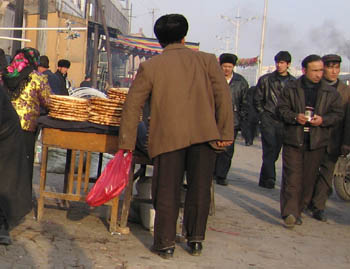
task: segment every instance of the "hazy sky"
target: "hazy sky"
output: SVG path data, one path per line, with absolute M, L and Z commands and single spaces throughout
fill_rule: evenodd
M 328 53 L 338 53 L 344 58 L 343 71 L 350 71 L 350 66 L 347 55 L 350 59 L 350 0 L 268 0 L 268 6 L 264 58 L 264 65 L 273 64 L 273 57 L 279 50 L 287 50 L 291 52 L 293 59 L 293 65 L 299 66 L 303 58 L 309 54 L 314 53 L 322 55 Z M 241 24 L 239 34 L 238 57 L 243 58 L 251 58 L 259 55 L 264 4 L 264 0 L 163 0 L 131 0 L 133 6 L 132 32 L 138 32 L 139 28 L 143 28 L 144 34 L 148 37 L 152 37 L 152 9 L 154 9 L 154 18 L 156 19 L 162 15 L 172 13 L 181 13 L 188 19 L 190 26 L 186 41 L 200 42 L 200 49 L 217 55 L 225 51 L 227 46 L 225 40 L 230 40 L 229 48 L 230 52 L 234 53 L 235 35 L 235 25 L 221 18 L 221 14 L 234 20 L 239 9 L 242 20 L 254 17 L 259 18 Z

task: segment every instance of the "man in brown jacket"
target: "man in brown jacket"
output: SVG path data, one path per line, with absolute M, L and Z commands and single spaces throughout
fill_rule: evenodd
M 331 129 L 330 134 L 331 139 L 324 157 L 321 164 L 313 195 L 311 204 L 309 206 L 310 209 L 314 218 L 321 221 L 327 221 L 327 219 L 324 211 L 326 206 L 326 202 L 332 191 L 333 174 L 338 157 L 342 154 L 347 155 L 349 152 L 350 138 L 344 135 L 346 131 L 350 132 L 350 118 L 348 114 L 350 107 L 350 88 L 340 81 L 338 78 L 340 71 L 341 56 L 333 54 L 329 54 L 322 57 L 325 66 L 323 77 L 327 84 L 329 84 L 334 90 L 338 91 L 342 99 L 342 104 L 344 112 L 344 119 L 338 123 L 335 127 Z
M 164 50 L 162 54 L 154 57 L 140 65 L 137 75 L 129 91 L 127 99 L 124 105 L 119 136 L 119 149 L 134 150 L 139 117 L 146 100 L 150 97 L 150 116 L 148 152 L 153 161 L 154 167 L 152 186 L 153 205 L 156 211 L 154 230 L 154 242 L 152 250 L 164 258 L 172 258 L 175 247 L 176 225 L 180 202 L 180 188 L 183 182 L 184 172 L 186 171 L 188 188 L 186 196 L 184 212 L 184 226 L 190 254 L 199 255 L 202 249 L 210 203 L 210 189 L 215 164 L 216 154 L 213 147 L 222 148 L 231 144 L 233 139 L 233 112 L 230 93 L 227 83 L 216 59 L 215 55 L 194 51 L 184 46 L 184 38 L 188 29 L 188 23 L 184 16 L 177 14 L 171 14 L 160 17 L 155 23 L 154 30 L 156 36 Z

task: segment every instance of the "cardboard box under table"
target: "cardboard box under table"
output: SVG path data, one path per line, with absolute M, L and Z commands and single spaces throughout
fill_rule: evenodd
M 89 190 L 91 153 L 94 152 L 115 154 L 117 150 L 118 133 L 119 127 L 106 126 L 85 122 L 73 122 L 58 120 L 45 116 L 39 118 L 39 125 L 42 129 L 42 157 L 40 175 L 40 181 L 38 205 L 37 216 L 38 220 L 42 219 L 45 201 L 45 198 L 54 198 L 69 201 L 75 201 L 84 202 Z M 64 180 L 64 186 L 62 192 L 56 191 L 48 191 L 45 189 L 47 172 L 48 150 L 49 147 L 67 149 L 67 153 Z M 118 212 L 119 196 L 104 204 L 111 206 L 110 221 L 109 228 L 110 232 L 119 232 L 125 234 L 129 233 L 129 228 L 126 226 L 128 221 L 122 221 L 122 225 L 118 224 Z M 129 210 L 124 205 L 121 214 L 123 219 L 127 215 Z M 75 160 L 79 154 L 77 174 L 75 172 Z

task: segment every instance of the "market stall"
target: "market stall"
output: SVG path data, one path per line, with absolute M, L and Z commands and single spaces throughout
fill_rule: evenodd
M 89 99 L 78 98 L 67 96 L 52 96 L 48 116 L 43 116 L 38 119 L 38 123 L 42 130 L 42 149 L 40 179 L 37 219 L 40 220 L 44 212 L 45 199 L 49 198 L 60 199 L 66 201 L 73 201 L 84 202 L 89 191 L 91 152 L 115 154 L 117 150 L 119 125 L 122 107 L 127 93 L 126 89 L 116 90 L 109 92 L 110 98 L 100 98 L 94 97 Z M 62 190 L 48 190 L 46 184 L 48 153 L 48 147 L 59 148 L 67 150 L 64 178 L 64 186 Z M 119 196 L 105 203 L 111 207 L 109 227 L 110 232 L 128 233 L 127 221 L 122 221 L 118 223 L 118 215 L 127 216 L 128 210 L 128 205 L 123 205 L 122 212 L 118 212 Z M 76 168 L 76 159 L 78 159 L 78 167 Z

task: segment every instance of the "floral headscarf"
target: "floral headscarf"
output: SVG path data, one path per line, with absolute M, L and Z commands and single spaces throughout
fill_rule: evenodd
M 37 69 L 39 62 L 40 53 L 34 48 L 27 47 L 18 51 L 9 64 L 5 70 L 3 77 L 4 82 L 12 96 L 15 91 L 17 97 L 25 85 L 28 81 L 30 73 L 35 69 Z
M 24 69 L 29 66 L 31 66 L 36 69 L 39 63 L 39 60 L 40 54 L 36 49 L 27 47 L 28 48 L 24 48 L 18 52 L 17 53 L 12 60 L 10 64 L 7 68 L 7 72 L 6 76 L 10 78 L 14 78 L 19 76 L 23 69 Z

